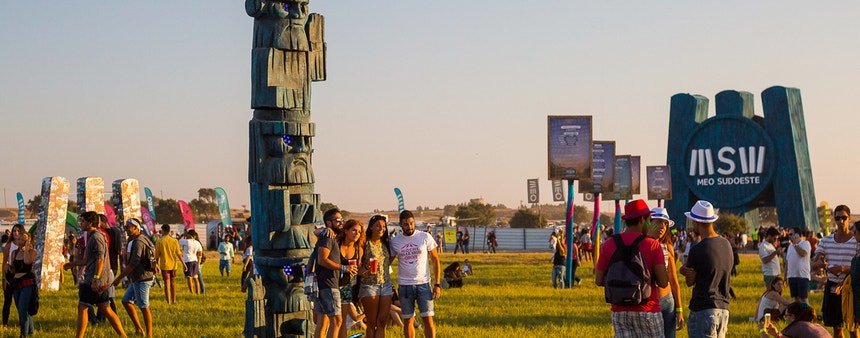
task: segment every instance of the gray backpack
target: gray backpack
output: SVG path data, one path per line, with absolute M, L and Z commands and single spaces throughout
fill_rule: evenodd
M 604 290 L 606 302 L 616 305 L 625 306 L 631 306 L 645 304 L 651 296 L 651 273 L 646 264 L 643 256 L 639 249 L 639 245 L 647 236 L 641 235 L 629 246 L 624 245 L 619 233 L 612 236 L 616 245 L 616 249 L 609 262 L 607 271 L 604 280 Z

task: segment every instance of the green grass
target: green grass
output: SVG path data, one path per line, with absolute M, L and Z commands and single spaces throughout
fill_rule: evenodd
M 593 279 L 593 262 L 584 262 L 577 272 L 583 280 L 582 286 L 561 290 L 551 289 L 549 252 L 541 253 L 515 253 L 454 255 L 442 254 L 443 267 L 456 260 L 471 259 L 476 274 L 465 279 L 465 286 L 461 289 L 446 289 L 436 305 L 437 337 L 539 337 L 543 336 L 612 337 L 609 305 L 603 301 L 603 290 L 595 285 Z M 244 321 L 244 307 L 246 294 L 239 292 L 238 265 L 233 265 L 234 274 L 228 279 L 221 278 L 217 270 L 217 257 L 203 266 L 207 294 L 200 296 L 190 296 L 185 283 L 177 285 L 178 297 L 176 305 L 166 305 L 162 288 L 154 287 L 150 296 L 156 337 L 236 337 L 241 335 Z M 740 275 L 731 282 L 739 299 L 731 302 L 729 337 L 746 337 L 757 336 L 757 328 L 748 320 L 754 313 L 757 301 L 764 289 L 757 255 L 748 254 L 741 257 Z M 42 292 L 42 306 L 39 314 L 34 318 L 37 337 L 69 337 L 74 335 L 77 303 L 77 292 L 68 274 L 61 292 Z M 115 337 L 108 323 L 87 327 L 86 337 Z M 124 289 L 119 289 L 118 296 L 119 316 L 127 332 L 133 332 L 132 324 L 119 302 Z M 12 337 L 18 334 L 17 324 L 0 332 L 0 337 Z M 813 293 L 810 301 L 817 310 L 821 307 L 821 293 Z M 690 289 L 682 285 L 684 311 L 686 316 Z M 403 337 L 400 327 L 387 329 L 388 337 Z M 17 313 L 13 308 L 9 323 L 17 323 Z M 678 332 L 678 337 L 688 337 L 684 329 Z M 423 337 L 423 331 L 416 329 L 417 337 Z

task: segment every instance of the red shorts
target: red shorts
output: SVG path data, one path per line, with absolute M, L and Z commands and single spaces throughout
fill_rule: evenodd
M 587 243 L 583 244 L 583 249 L 586 251 L 590 251 L 592 250 L 591 245 L 591 243 Z
M 175 270 L 162 270 L 161 273 L 163 280 L 167 281 L 175 279 Z

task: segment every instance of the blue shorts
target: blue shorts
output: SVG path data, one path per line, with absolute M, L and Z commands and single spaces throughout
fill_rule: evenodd
M 110 300 L 109 293 L 105 290 L 101 292 L 96 292 L 91 289 L 91 285 L 87 284 L 79 284 L 79 303 L 90 307 L 103 305 L 108 304 Z
M 808 298 L 809 289 L 809 285 L 810 279 L 804 278 L 797 278 L 791 277 L 793 278 L 788 278 L 788 283 L 791 297 Z
M 230 260 L 228 259 L 221 259 L 219 263 L 219 271 L 224 271 L 226 268 L 226 272 L 231 272 L 231 267 Z
M 315 301 L 315 309 L 316 313 L 328 316 L 328 317 L 339 316 L 341 315 L 341 299 L 339 290 L 335 288 L 336 289 L 319 289 L 319 293 L 318 297 Z
M 148 281 L 132 282 L 128 287 L 122 299 L 122 303 L 134 304 L 143 309 L 149 307 L 149 298 L 150 290 L 154 283 L 153 279 Z
M 393 296 L 393 285 L 389 282 L 382 284 L 362 284 L 360 287 L 359 298 L 372 297 Z
M 193 277 L 197 277 L 199 269 L 199 263 L 196 261 L 192 261 L 190 262 L 186 262 L 184 263 L 186 268 L 185 273 L 185 277 L 189 278 Z
M 402 313 L 401 318 L 408 319 L 414 317 L 415 307 L 416 302 L 417 302 L 421 317 L 430 317 L 434 316 L 434 306 L 432 289 L 429 283 L 417 285 L 400 285 L 398 289 Z

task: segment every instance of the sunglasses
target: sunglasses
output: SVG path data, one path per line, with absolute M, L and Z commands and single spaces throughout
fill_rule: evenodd
M 850 217 L 846 216 L 835 216 L 834 219 L 838 221 L 844 221 L 848 219 Z
M 329 220 L 329 221 L 335 222 L 339 222 L 341 223 L 345 220 L 342 218 L 333 218 Z

